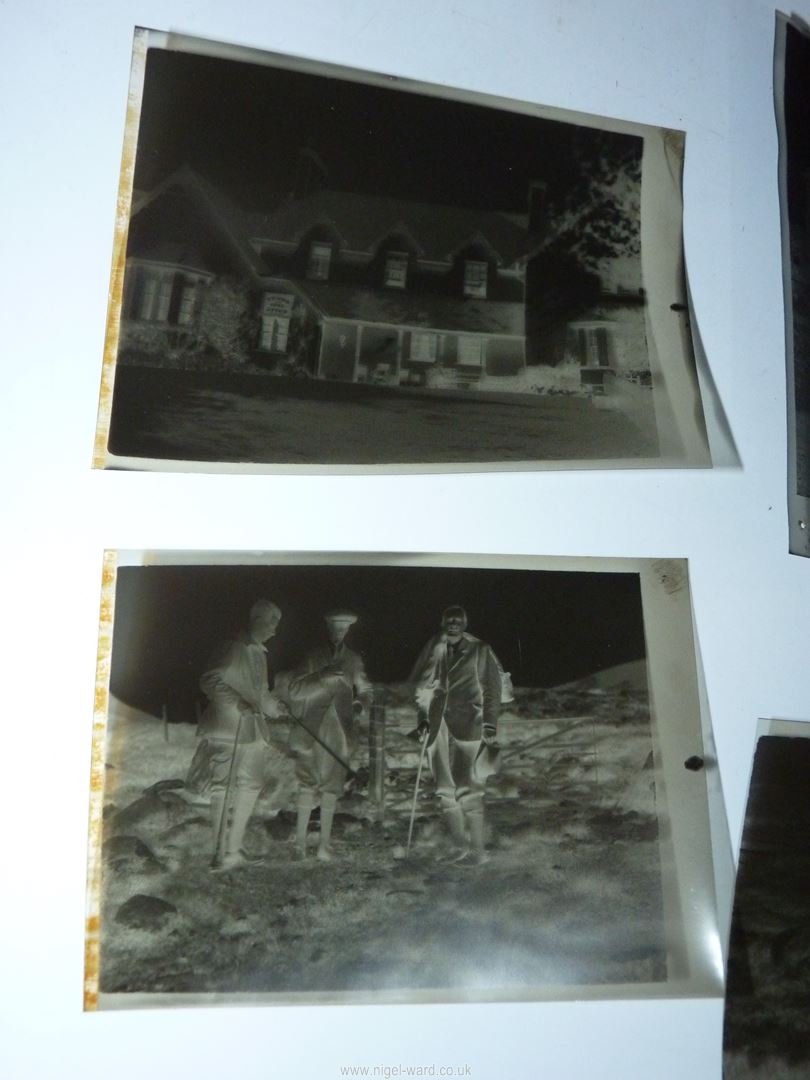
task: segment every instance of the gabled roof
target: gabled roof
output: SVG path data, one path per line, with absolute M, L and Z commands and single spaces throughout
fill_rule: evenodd
M 214 226 L 254 275 L 260 276 L 267 272 L 263 262 L 250 245 L 248 235 L 245 230 L 242 212 L 217 188 L 189 166 L 183 166 L 170 174 L 147 194 L 133 193 L 131 212 L 132 218 L 172 191 L 178 190 L 191 197 L 203 210 Z
M 404 234 L 412 239 L 421 258 L 447 262 L 466 247 L 476 244 L 489 250 L 501 266 L 512 266 L 524 259 L 529 249 L 529 231 L 519 215 L 323 189 L 302 197 L 281 197 L 268 193 L 266 211 L 245 211 L 238 207 L 214 185 L 188 166 L 181 166 L 149 192 L 133 194 L 131 213 L 132 218 L 171 190 L 180 190 L 190 195 L 208 214 L 215 225 L 224 233 L 253 273 L 259 277 L 267 273 L 266 266 L 251 245 L 252 240 L 279 241 L 297 245 L 310 229 L 319 225 L 329 227 L 348 249 L 372 255 L 388 236 Z
M 274 209 L 263 215 L 245 215 L 245 223 L 253 240 L 280 241 L 297 245 L 311 228 L 320 225 L 335 231 L 346 248 L 371 255 L 388 236 L 405 232 L 415 240 L 420 257 L 445 262 L 469 245 L 480 244 L 491 249 L 500 265 L 511 266 L 524 256 L 528 248 L 527 226 L 519 224 L 512 215 L 463 207 L 439 205 L 364 194 L 327 190 L 321 190 L 302 197 L 287 197 Z

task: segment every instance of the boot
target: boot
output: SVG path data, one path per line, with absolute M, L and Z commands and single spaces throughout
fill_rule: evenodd
M 330 843 L 333 822 L 337 801 L 337 795 L 327 793 L 322 796 L 320 816 L 320 835 L 317 856 L 320 861 L 330 861 L 332 857 Z
M 251 855 L 243 850 L 243 846 L 246 829 L 258 796 L 258 791 L 237 789 L 234 795 L 231 814 L 231 818 L 226 847 L 227 856 L 233 857 L 241 855 L 243 862 L 257 862 L 262 861 L 261 857 Z
M 294 842 L 296 855 L 303 858 L 306 854 L 307 834 L 310 816 L 314 805 L 314 798 L 308 793 L 299 796 L 298 800 L 295 838 Z

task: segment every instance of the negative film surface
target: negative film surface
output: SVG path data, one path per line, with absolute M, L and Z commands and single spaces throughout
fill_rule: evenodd
M 779 168 L 786 333 L 786 365 L 788 404 L 788 495 L 790 552 L 802 555 L 809 555 L 808 528 L 810 521 L 810 104 L 810 29 L 797 17 L 790 18 L 777 14 L 774 85 L 780 152 Z
M 807 961 L 810 942 L 810 803 L 807 784 L 810 773 L 810 723 L 773 720 L 761 722 L 752 768 L 738 867 L 730 941 L 724 1031 L 724 1076 L 729 1080 L 753 1080 L 771 1076 L 802 1077 L 810 1070 L 810 979 Z
M 535 1000 L 553 998 L 720 995 L 722 963 L 709 832 L 709 807 L 686 563 L 671 561 L 424 556 L 108 554 L 106 567 L 94 756 L 86 1001 L 88 1008 L 191 1003 Z M 272 613 L 265 653 L 249 675 L 244 632 L 262 609 Z M 240 701 L 240 724 L 264 724 L 264 730 L 211 736 L 210 712 Z M 453 621 L 452 604 L 464 607 L 468 622 L 459 638 Z M 344 634 L 339 661 L 327 649 L 337 625 Z M 251 684 L 269 692 L 248 717 Z M 451 749 L 450 782 L 442 771 L 441 740 Z M 419 724 L 427 716 L 429 745 L 421 743 Z
M 97 466 L 208 469 L 454 469 L 706 465 L 710 463 L 689 327 L 682 255 L 681 186 L 684 134 L 139 29 L 135 41 L 96 455 Z

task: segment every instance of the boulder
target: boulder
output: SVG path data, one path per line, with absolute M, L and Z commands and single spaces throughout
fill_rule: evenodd
M 112 831 L 117 832 L 144 829 L 158 833 L 179 823 L 189 816 L 193 816 L 196 812 L 173 789 L 161 788 L 155 785 L 133 802 L 114 813 L 110 823 Z
M 159 930 L 168 918 L 177 913 L 176 907 L 167 901 L 160 898 L 144 894 L 136 894 L 124 903 L 118 910 L 115 916 L 115 921 L 127 927 L 148 930 Z
M 104 857 L 108 864 L 116 871 L 136 874 L 156 874 L 164 871 L 166 867 L 138 837 L 120 834 L 111 837 L 104 844 Z

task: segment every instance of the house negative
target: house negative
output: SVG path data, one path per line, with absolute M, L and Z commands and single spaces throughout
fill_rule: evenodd
M 572 114 L 146 31 L 137 31 L 96 463 L 141 466 L 247 463 L 275 467 L 523 467 L 586 461 L 596 464 L 708 464 L 706 443 L 688 329 L 681 258 L 679 180 L 683 139 L 679 134 Z
M 94 748 L 88 912 L 86 1006 L 102 1008 L 226 1002 L 468 1001 L 721 995 L 722 963 L 710 838 L 709 754 L 704 751 L 686 564 L 672 561 L 424 556 L 110 553 L 106 562 Z

